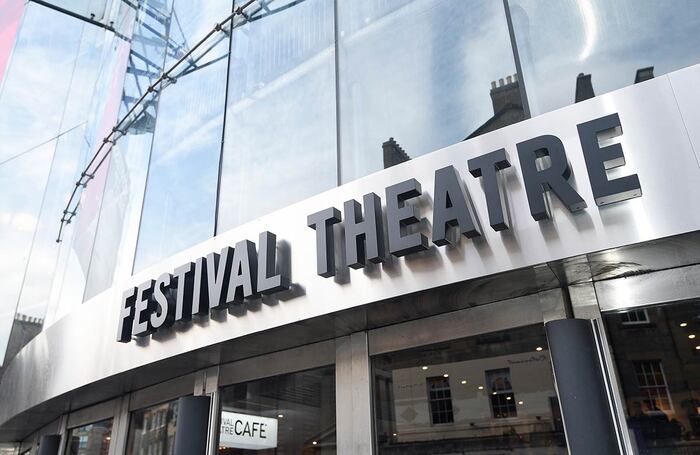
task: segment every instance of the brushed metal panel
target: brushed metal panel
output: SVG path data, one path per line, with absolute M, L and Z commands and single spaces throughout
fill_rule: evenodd
M 219 385 L 222 386 L 239 383 L 292 372 L 310 369 L 333 364 L 336 356 L 335 342 L 331 340 L 324 342 L 301 346 L 300 347 L 221 365 L 219 375 Z
M 543 115 L 446 148 L 365 177 L 287 207 L 222 234 L 178 254 L 123 281 L 83 305 L 36 337 L 8 366 L 0 387 L 0 423 L 64 393 L 157 362 L 175 372 L 184 367 L 162 361 L 242 337 L 375 302 L 427 289 L 589 253 L 676 235 L 700 229 L 700 211 L 688 208 L 700 206 L 700 172 L 686 129 L 700 129 L 700 123 L 684 122 L 667 75 Z M 421 182 L 425 193 L 420 206 L 422 216 L 428 216 L 427 201 L 432 200 L 433 172 L 445 166 L 454 165 L 462 174 L 482 223 L 486 225 L 487 210 L 479 182 L 466 172 L 467 159 L 504 147 L 509 153 L 513 166 L 505 170 L 512 230 L 501 234 L 485 228 L 483 238 L 473 241 L 463 239 L 458 247 L 433 247 L 425 252 L 361 270 L 341 269 L 336 279 L 325 279 L 315 275 L 315 232 L 306 226 L 306 216 L 329 206 L 342 207 L 342 202 L 372 191 L 383 196 L 386 186 L 414 177 Z M 248 311 L 165 333 L 139 343 L 115 343 L 119 304 L 123 289 L 155 277 L 181 264 L 244 239 L 255 240 L 262 230 L 272 230 L 290 251 L 293 289 L 285 295 L 250 306 Z M 531 218 L 515 152 L 515 144 L 544 134 L 555 134 L 565 145 L 578 190 L 590 207 L 582 213 L 571 214 L 556 200 L 551 201 L 553 220 L 537 223 Z M 619 113 L 624 132 L 620 139 L 627 161 L 622 172 L 637 172 L 644 192 L 643 197 L 600 208 L 595 206 L 575 125 L 614 112 Z M 675 89 L 689 82 L 678 80 Z
M 660 271 L 642 275 L 603 281 L 594 283 L 601 311 L 621 310 L 621 309 L 700 298 L 700 265 L 691 266 Z
M 700 167 L 700 129 L 696 126 L 700 124 L 700 109 L 697 108 L 700 104 L 700 65 L 695 65 L 669 74 L 669 78 L 682 116 L 695 153 L 698 166 Z
M 545 292 L 438 315 L 422 319 L 375 329 L 368 332 L 370 355 L 375 355 L 491 332 L 516 327 L 545 322 L 545 314 L 548 320 L 557 319 L 552 313 L 558 313 L 558 319 L 564 318 L 563 301 L 560 288 Z
M 336 372 L 336 426 L 339 430 L 336 436 L 337 455 L 373 454 L 373 419 L 371 391 L 372 378 L 368 352 L 368 341 L 366 332 L 359 332 L 337 339 Z

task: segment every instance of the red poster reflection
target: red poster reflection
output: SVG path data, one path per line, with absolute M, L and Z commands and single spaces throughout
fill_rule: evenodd
M 21 0 L 0 0 L 0 83 L 2 82 L 6 67 L 8 63 L 18 29 L 21 21 L 22 13 L 24 9 L 24 2 Z

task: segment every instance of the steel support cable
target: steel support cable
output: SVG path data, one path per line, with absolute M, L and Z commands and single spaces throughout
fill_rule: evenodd
M 229 22 L 233 23 L 233 19 L 239 15 L 243 17 L 248 21 L 250 17 L 243 11 L 258 0 L 249 0 L 244 4 L 238 7 L 222 21 L 218 23 L 186 53 L 156 79 L 137 100 L 112 129 L 110 133 L 106 136 L 80 175 L 80 178 L 76 181 L 70 197 L 62 213 L 59 230 L 56 242 L 60 242 L 64 227 L 76 216 L 79 203 L 76 197 L 81 188 L 85 188 L 89 182 L 95 175 L 111 152 L 112 147 L 106 148 L 108 143 L 114 146 L 119 138 L 125 135 L 128 128 L 145 110 L 149 106 L 142 106 L 147 97 L 152 93 L 162 90 L 164 82 L 171 83 L 176 80 L 170 75 L 189 57 L 216 33 L 222 31 L 222 27 Z M 138 107 L 144 107 L 143 111 L 136 115 L 126 127 L 127 121 Z

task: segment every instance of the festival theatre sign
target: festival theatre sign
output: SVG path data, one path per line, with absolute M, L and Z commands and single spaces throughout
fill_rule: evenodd
M 507 198 L 501 179 L 501 171 L 512 165 L 504 148 L 467 160 L 466 169 L 473 178 L 481 179 L 484 195 L 469 195 L 458 169 L 451 165 L 435 170 L 431 219 L 432 231 L 430 239 L 417 229 L 422 217 L 415 202 L 422 197 L 421 183 L 413 178 L 390 185 L 385 190 L 385 215 L 382 215 L 382 197 L 372 192 L 364 195 L 362 203 L 353 199 L 343 202 L 343 212 L 332 206 L 307 216 L 308 227 L 315 230 L 317 275 L 328 278 L 336 275 L 334 224 L 342 223 L 346 266 L 358 269 L 369 263 L 380 263 L 389 255 L 401 257 L 428 249 L 430 241 L 439 247 L 456 242 L 458 235 L 474 238 L 482 235 L 482 225 L 471 203 L 473 197 L 485 197 L 490 227 L 497 232 L 509 229 Z M 246 239 L 176 268 L 123 292 L 117 338 L 119 342 L 129 342 L 133 336 L 142 337 L 180 321 L 208 316 L 210 311 L 221 310 L 267 294 L 272 294 L 288 289 L 290 285 L 289 274 L 277 261 L 277 240 L 273 233 L 266 231 L 259 235 L 258 244 Z M 550 191 L 571 212 L 585 210 L 587 203 L 570 183 L 571 170 L 562 141 L 554 135 L 542 135 L 516 144 L 517 154 L 531 216 L 537 222 L 551 217 L 545 193 Z M 612 114 L 577 125 L 578 134 L 595 203 L 600 206 L 639 196 L 643 193 L 636 174 L 614 179 L 608 179 L 607 170 L 626 164 L 620 143 L 600 146 L 598 134 L 621 135 L 622 129 L 618 114 Z

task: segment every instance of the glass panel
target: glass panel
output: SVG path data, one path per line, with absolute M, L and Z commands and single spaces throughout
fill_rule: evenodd
M 34 232 L 36 227 L 43 191 L 42 182 L 44 186 L 48 176 L 51 160 L 56 144 L 54 140 L 27 154 L 0 166 L 0 181 L 4 187 L 0 194 L 0 257 L 5 258 L 0 264 L 0 275 L 2 279 L 0 290 L 0 366 L 4 364 L 5 359 L 10 360 L 26 342 L 40 332 L 43 321 L 39 318 L 16 314 L 17 305 Z M 22 331 L 12 336 L 15 341 L 12 346 L 8 346 L 13 329 Z M 18 335 L 27 335 L 26 341 Z M 33 191 L 26 190 L 33 187 Z
M 45 319 L 49 305 L 51 286 L 57 268 L 61 245 L 56 242 L 59 226 L 67 198 L 85 163 L 90 148 L 86 147 L 87 124 L 91 116 L 91 103 L 97 88 L 103 55 L 113 44 L 113 35 L 100 28 L 74 20 L 73 27 L 84 27 L 80 48 L 76 59 L 69 91 L 64 110 L 61 129 L 63 134 L 58 138 L 37 227 L 33 240 L 17 310 L 18 314 L 26 315 L 36 318 Z
M 656 76 L 700 62 L 700 3 L 694 0 L 683 0 L 661 3 L 654 0 L 578 0 L 547 2 L 536 0 L 509 0 L 515 35 L 532 115 L 537 115 Z
M 525 119 L 516 72 L 503 5 L 499 1 L 479 0 L 467 2 L 460 0 L 358 0 L 338 3 L 341 169 L 342 181 L 346 182 L 458 142 L 470 137 Z
M 67 455 L 108 455 L 111 442 L 112 424 L 112 419 L 71 429 L 67 438 L 68 442 Z
M 229 455 L 257 454 L 262 455 L 285 454 L 336 454 L 335 399 L 335 367 L 329 366 L 322 368 L 278 376 L 226 387 L 221 390 L 222 413 L 219 440 L 219 453 Z
M 149 160 L 157 114 L 158 96 L 154 97 L 135 109 L 138 114 L 128 121 L 124 133 L 112 151 L 103 205 L 101 209 L 84 298 L 89 299 L 110 286 L 116 277 L 131 276 L 145 188 Z M 167 43 L 159 39 L 159 35 L 167 35 L 170 13 L 169 6 L 162 5 L 162 10 L 153 5 L 144 5 L 144 9 L 140 10 L 138 20 L 133 33 L 123 91 L 115 92 L 116 100 L 121 100 L 119 108 L 121 118 L 127 113 L 163 71 Z
M 179 68 L 176 82 L 164 89 L 159 102 L 156 126 L 134 269 L 136 271 L 208 238 L 214 234 L 214 224 L 219 163 L 223 126 L 229 41 L 227 32 L 218 32 Z M 209 1 L 175 0 L 169 37 L 170 53 L 166 61 L 166 67 L 170 66 L 195 44 L 216 24 L 231 13 L 232 2 L 223 1 L 213 2 Z
M 373 357 L 374 399 L 378 454 L 470 453 L 479 454 L 492 453 L 567 454 L 564 432 L 554 385 L 543 324 L 538 324 L 505 331 L 476 336 Z
M 177 422 L 177 400 L 137 411 L 131 412 L 126 454 L 129 455 L 172 455 L 174 451 L 174 445 Z
M 630 312 L 605 313 L 603 317 L 612 349 L 622 390 L 628 425 L 633 442 L 640 454 L 689 454 L 700 453 L 700 301 L 650 307 L 637 311 L 646 314 L 648 324 L 630 324 L 626 322 Z
M 46 232 L 51 229 L 55 239 L 60 211 L 48 227 L 48 215 L 39 220 L 47 183 L 58 185 L 64 176 L 63 172 L 72 177 L 71 161 L 80 156 L 79 151 L 64 149 L 58 155 L 67 159 L 66 169 L 57 169 L 52 180 L 48 181 L 57 143 L 56 136 L 70 132 L 76 137 L 84 119 L 76 122 L 75 111 L 67 108 L 66 103 L 72 82 L 88 82 L 90 54 L 81 44 L 84 23 L 34 4 L 28 4 L 14 50 L 11 64 L 7 69 L 0 94 L 0 182 L 3 190 L 0 196 L 0 255 L 6 259 L 0 267 L 3 284 L 0 296 L 0 362 L 4 361 L 8 338 L 25 272 L 36 229 Z M 31 320 L 31 328 L 26 332 L 17 327 L 13 350 L 21 348 L 26 333 L 34 336 L 43 321 L 45 305 L 38 311 L 23 309 L 26 313 L 18 317 L 18 325 L 23 326 Z M 31 262 L 44 273 L 49 272 L 55 260 L 50 256 Z M 57 202 L 51 193 L 44 206 L 50 206 Z M 61 138 L 62 144 L 70 140 L 67 134 Z M 38 242 L 42 243 L 43 237 L 37 236 Z M 71 191 L 70 183 L 64 190 Z M 52 250 L 57 247 L 52 241 Z
M 219 208 L 218 231 L 222 232 L 255 218 L 328 189 L 336 185 L 336 145 L 333 0 L 307 0 L 302 2 L 282 0 L 273 2 L 261 2 L 268 5 L 248 12 L 253 19 L 234 30 L 232 40 L 232 58 L 230 70 Z

